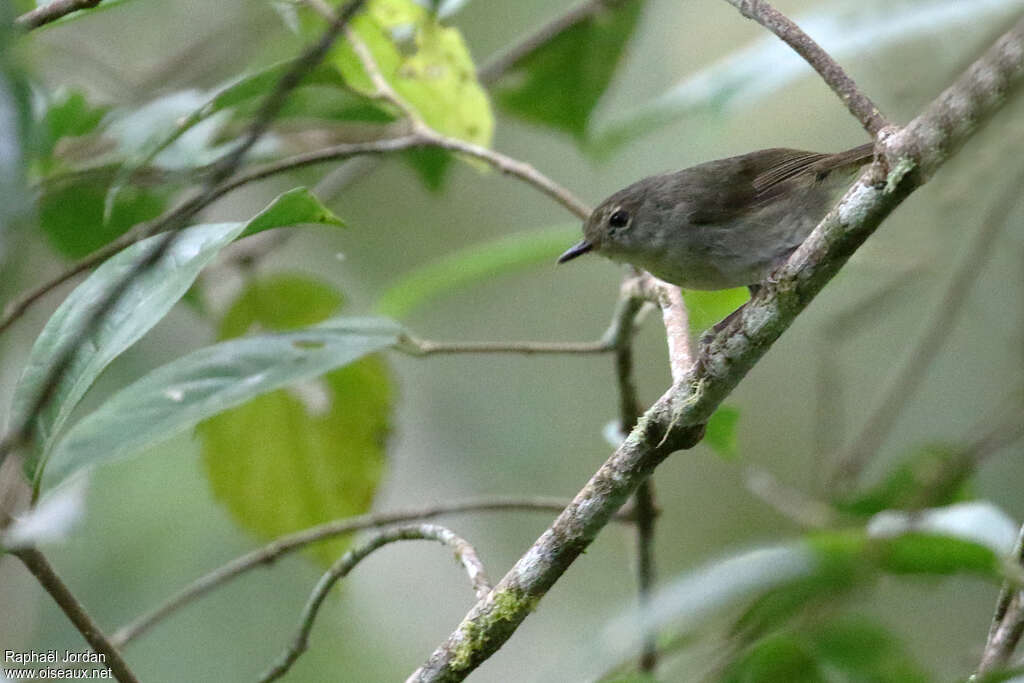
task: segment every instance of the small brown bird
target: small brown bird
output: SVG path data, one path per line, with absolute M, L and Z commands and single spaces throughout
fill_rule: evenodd
M 856 170 L 873 158 L 873 144 L 866 144 L 834 155 L 781 148 L 774 148 L 705 163 L 676 172 L 645 178 L 610 196 L 598 206 L 583 225 L 584 239 L 563 253 L 557 261 L 563 263 L 592 250 L 614 260 L 633 264 L 668 282 L 690 289 L 713 290 L 756 285 L 799 246 L 849 185 Z

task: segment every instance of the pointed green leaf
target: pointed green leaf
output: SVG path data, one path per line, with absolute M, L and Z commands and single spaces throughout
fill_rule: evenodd
M 108 216 L 104 217 L 107 190 L 106 179 L 101 177 L 85 177 L 81 181 L 45 190 L 40 200 L 38 210 L 40 226 L 55 249 L 68 258 L 80 258 L 111 242 L 136 224 L 155 218 L 165 209 L 168 196 L 167 190 L 153 190 L 133 187 L 127 188 L 117 196 Z
M 160 133 L 124 162 L 111 185 L 107 202 L 111 202 L 124 188 L 135 173 L 153 162 L 165 150 L 198 125 L 218 113 L 233 109 L 242 109 L 243 114 L 253 114 L 262 103 L 263 98 L 273 90 L 282 78 L 294 65 L 294 60 L 286 60 L 245 75 L 224 86 L 199 107 L 180 119 L 170 131 Z M 304 77 L 300 85 L 291 94 L 281 115 L 296 115 L 309 110 L 296 104 L 311 90 L 315 91 L 307 107 L 323 106 L 324 100 L 331 100 L 336 111 L 343 110 L 363 112 L 367 100 L 351 92 L 337 69 L 329 64 L 320 64 Z M 363 121 L 367 116 L 361 114 L 355 118 Z
M 496 100 L 502 108 L 527 120 L 554 127 L 569 133 L 581 140 L 585 137 L 591 114 L 610 83 L 623 55 L 625 47 L 635 29 L 644 3 L 640 0 L 620 0 L 616 2 L 595 3 L 597 9 L 587 18 L 523 57 L 509 69 L 495 87 Z
M 140 454 L 145 448 L 193 426 L 199 422 L 283 386 L 314 378 L 395 344 L 399 338 L 400 328 L 387 319 L 353 319 L 337 318 L 314 328 L 236 339 L 197 350 L 151 372 L 111 397 L 96 410 L 74 425 L 55 446 L 46 464 L 42 481 L 44 489 L 50 490 L 83 468 Z
M 877 484 L 849 501 L 835 503 L 839 509 L 852 514 L 868 516 L 889 509 L 903 509 L 940 506 L 969 499 L 968 480 L 973 473 L 972 460 L 961 449 L 943 445 L 933 445 L 919 449 L 897 463 L 886 477 Z
M 240 235 L 297 223 L 322 222 L 338 225 L 338 219 L 326 209 L 305 189 L 299 188 L 281 195 L 248 223 L 205 224 L 183 230 L 160 260 L 134 280 L 119 297 L 118 302 L 88 339 L 79 338 L 96 308 L 138 263 L 146 259 L 165 237 L 156 236 L 135 244 L 109 259 L 71 293 L 47 322 L 31 350 L 28 362 L 15 390 L 8 425 L 18 425 L 25 419 L 44 383 L 68 344 L 75 343 L 80 351 L 67 369 L 48 406 L 36 419 L 37 444 L 45 451 L 88 389 L 106 366 L 160 321 L 189 288 L 199 273 L 222 248 Z M 25 459 L 29 477 L 35 476 L 35 457 Z

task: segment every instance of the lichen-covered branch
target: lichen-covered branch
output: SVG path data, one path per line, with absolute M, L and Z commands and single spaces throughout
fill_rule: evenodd
M 1023 18 L 920 116 L 903 130 L 892 131 L 882 143 L 888 168 L 867 170 L 806 240 L 733 320 L 704 345 L 691 369 L 642 416 L 636 427 L 561 514 L 486 597 L 477 603 L 453 632 L 408 680 L 412 681 L 459 681 L 501 647 L 547 592 L 655 467 L 674 451 L 689 447 L 699 439 L 702 424 L 879 224 L 942 163 L 943 159 L 966 139 L 975 126 L 994 112 L 1009 90 L 1024 78 L 1024 22 Z M 972 122 L 965 126 L 950 121 L 950 115 Z M 957 111 L 944 111 L 943 102 Z M 937 120 L 951 125 L 935 126 Z
M 472 545 L 445 527 L 429 524 L 417 524 L 384 530 L 367 541 L 346 552 L 318 581 L 302 613 L 299 629 L 293 641 L 279 659 L 260 679 L 260 683 L 268 683 L 283 676 L 308 647 L 308 639 L 318 612 L 327 595 L 336 582 L 347 575 L 356 565 L 374 551 L 390 543 L 407 540 L 431 540 L 439 542 L 453 550 L 457 559 L 468 575 L 478 598 L 490 592 L 490 583 Z
M 1001 589 L 995 612 L 977 672 L 978 676 L 991 672 L 1004 666 L 1008 663 L 1024 631 L 1024 592 L 1007 580 Z M 1015 549 L 1014 556 L 1019 563 L 1024 564 L 1024 526 L 1021 527 Z

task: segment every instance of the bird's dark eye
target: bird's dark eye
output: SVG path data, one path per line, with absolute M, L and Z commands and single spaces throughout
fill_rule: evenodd
M 609 220 L 610 227 L 619 228 L 624 227 L 629 223 L 630 217 L 629 213 L 626 210 L 618 209 L 610 215 Z

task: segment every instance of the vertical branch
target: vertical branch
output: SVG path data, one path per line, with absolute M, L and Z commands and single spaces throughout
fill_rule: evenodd
M 623 285 L 623 299 L 639 301 L 644 298 L 656 302 L 661 309 L 666 333 L 673 384 L 679 383 L 691 364 L 692 354 L 687 311 L 679 289 L 660 281 L 645 273 L 640 273 L 629 277 Z M 654 552 L 655 524 L 658 513 L 652 477 L 648 477 L 639 485 L 633 499 L 637 533 L 637 573 L 640 614 L 645 616 L 656 579 Z M 616 345 L 616 369 L 620 398 L 620 430 L 627 434 L 636 424 L 642 411 L 637 394 L 633 374 L 632 337 L 627 334 L 618 339 Z M 639 626 L 644 630 L 639 665 L 641 671 L 652 672 L 657 666 L 657 633 L 649 629 L 646 621 Z
M 615 366 L 620 405 L 619 430 L 622 434 L 628 434 L 633 428 L 642 412 L 633 371 L 633 322 L 643 303 L 636 287 L 637 279 L 643 276 L 632 274 L 624 280 L 621 291 L 621 306 L 615 317 L 620 317 L 624 323 L 616 326 L 619 333 L 614 341 L 615 355 Z M 649 477 L 639 487 L 633 499 L 636 533 L 637 563 L 637 584 L 639 613 L 645 616 L 656 579 L 654 557 L 654 535 L 657 512 L 655 502 L 653 481 Z M 648 628 L 645 617 L 641 616 L 644 622 L 639 625 L 645 631 L 639 663 L 641 671 L 652 672 L 657 663 L 657 634 Z
M 116 679 L 122 683 L 137 683 L 138 679 L 130 669 L 118 650 L 111 642 L 51 566 L 43 554 L 34 548 L 12 551 L 40 583 L 96 653 L 104 656 L 106 665 Z
M 982 657 L 977 672 L 978 676 L 1003 667 L 1012 655 L 1024 631 L 1024 592 L 1007 580 L 1002 586 Z M 1024 526 L 1021 527 L 1014 553 L 1017 562 L 1024 565 Z

